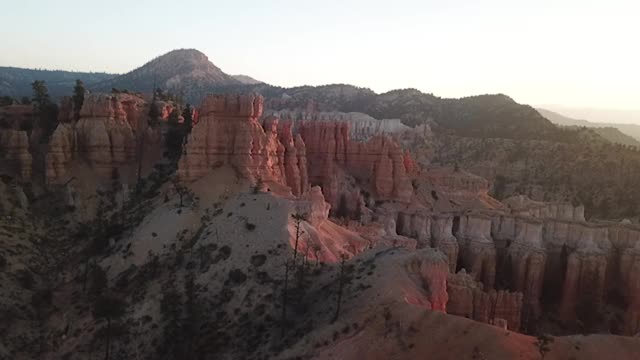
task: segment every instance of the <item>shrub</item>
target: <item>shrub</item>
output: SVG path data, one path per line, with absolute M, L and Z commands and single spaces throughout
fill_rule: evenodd
M 247 230 L 251 231 L 255 230 L 256 226 L 257 225 L 247 222 L 245 226 L 246 226 Z
M 258 255 L 253 255 L 251 258 L 251 264 L 256 267 L 260 267 L 261 266 L 265 263 L 267 258 L 265 255 L 260 254 Z
M 229 278 L 233 283 L 238 284 L 244 283 L 246 281 L 247 277 L 245 273 L 238 269 L 235 269 L 229 272 Z

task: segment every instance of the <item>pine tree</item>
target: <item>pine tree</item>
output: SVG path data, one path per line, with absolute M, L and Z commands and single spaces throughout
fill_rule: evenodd
M 37 80 L 32 83 L 33 95 L 32 101 L 33 101 L 35 109 L 40 112 L 44 111 L 45 109 L 51 102 L 47 87 L 46 86 L 45 81 L 41 80 Z
M 80 111 L 84 102 L 85 94 L 86 91 L 83 82 L 77 78 L 73 91 L 73 98 L 72 96 L 74 115 L 74 121 L 78 121 L 80 117 Z
M 58 108 L 53 102 L 51 102 L 45 82 L 41 80 L 37 80 L 32 83 L 33 95 L 33 102 L 34 110 L 38 113 L 39 119 L 38 125 L 43 131 L 44 135 L 42 141 L 47 142 L 50 136 L 53 132 L 57 124 Z

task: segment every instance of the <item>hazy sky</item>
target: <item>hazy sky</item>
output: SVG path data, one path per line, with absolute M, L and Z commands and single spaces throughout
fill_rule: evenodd
M 345 83 L 372 88 L 376 91 L 413 87 L 445 98 L 487 93 L 506 93 L 521 103 L 567 105 L 625 109 L 640 108 L 640 6 L 637 1 L 610 0 L 460 1 L 403 0 L 367 1 L 300 0 L 154 1 L 6 0 L 0 13 L 0 65 L 86 71 L 126 72 L 174 48 L 198 48 L 227 73 L 243 73 L 272 84 L 287 86 L 310 84 Z

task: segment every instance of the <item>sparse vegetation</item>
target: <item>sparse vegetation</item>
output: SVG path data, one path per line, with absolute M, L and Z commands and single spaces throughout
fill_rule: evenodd
M 73 90 L 73 94 L 72 98 L 73 104 L 73 112 L 74 120 L 77 121 L 80 119 L 80 111 L 84 102 L 85 94 L 86 90 L 82 81 L 77 79 Z
M 535 344 L 540 354 L 542 359 L 544 359 L 547 353 L 551 350 L 551 346 L 554 342 L 554 338 L 551 336 L 547 334 L 542 334 L 537 337 L 537 340 Z

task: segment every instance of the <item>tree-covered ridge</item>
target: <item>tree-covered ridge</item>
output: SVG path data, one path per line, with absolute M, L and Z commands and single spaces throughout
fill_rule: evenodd
M 20 98 L 24 96 L 29 96 L 33 93 L 31 85 L 35 80 L 44 81 L 47 85 L 50 96 L 54 98 L 69 95 L 69 89 L 73 88 L 77 79 L 81 80 L 86 84 L 91 84 L 115 77 L 115 74 L 111 74 L 98 72 L 94 73 L 90 72 L 78 72 L 55 70 L 28 69 L 12 67 L 0 67 L 0 95 L 5 96 L 10 96 L 16 98 Z

